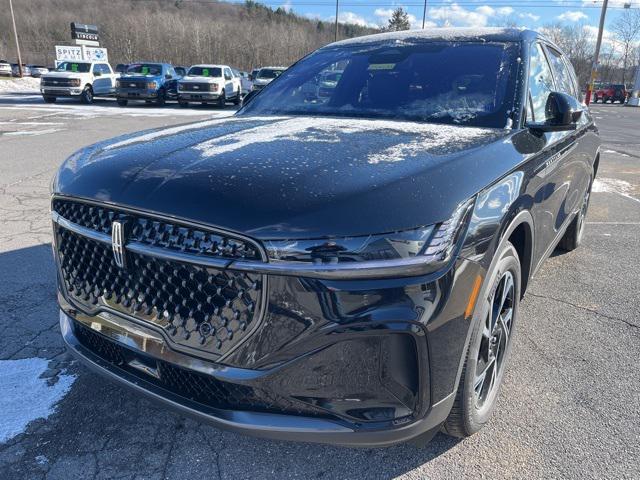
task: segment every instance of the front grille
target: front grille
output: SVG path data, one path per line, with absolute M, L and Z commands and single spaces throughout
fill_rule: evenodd
M 204 83 L 181 83 L 180 86 L 182 91 L 194 91 L 198 92 L 202 91 L 207 92 L 210 90 L 210 85 L 212 84 Z
M 262 388 L 222 381 L 210 376 L 176 366 L 165 361 L 144 356 L 145 363 L 152 363 L 157 366 L 158 378 L 141 373 L 138 369 L 130 367 L 128 362 L 135 358 L 141 359 L 141 355 L 74 321 L 73 326 L 74 334 L 80 343 L 96 355 L 111 364 L 183 398 L 211 407 L 221 409 L 244 410 L 312 416 L 320 416 L 321 412 L 308 405 L 273 394 Z
M 82 236 L 58 225 L 56 229 L 56 244 L 61 279 L 68 297 L 91 310 L 105 306 L 161 328 L 172 342 L 179 346 L 218 356 L 226 354 L 242 341 L 254 328 L 259 320 L 263 306 L 263 275 L 247 273 L 179 262 L 140 254 L 130 251 L 126 251 L 126 264 L 123 269 L 116 265 L 111 245 Z M 105 212 L 99 207 L 92 209 L 60 208 L 56 211 L 62 215 L 76 212 L 70 220 L 104 233 L 112 227 L 103 219 L 117 216 L 120 212 L 109 210 L 111 215 L 97 212 Z M 183 235 L 171 240 L 161 236 L 168 248 L 181 249 L 185 244 Z M 156 235 L 149 235 L 134 228 L 131 236 L 137 239 L 160 238 Z M 189 251 L 203 247 L 199 244 L 190 243 Z M 54 209 L 61 206 L 54 202 Z
M 64 78 L 58 77 L 50 77 L 46 78 L 41 78 L 42 86 L 50 86 L 65 87 L 69 87 L 78 86 L 78 81 L 75 79 Z
M 127 88 L 146 89 L 147 87 L 148 82 L 146 81 L 134 80 L 128 80 L 125 78 L 121 78 L 120 81 L 120 87 L 123 88 Z
M 111 236 L 111 223 L 116 220 L 125 223 L 128 230 L 127 241 L 134 241 L 171 250 L 208 256 L 238 259 L 262 260 L 257 246 L 244 240 L 179 223 L 159 219 L 149 215 L 127 212 L 110 207 L 62 199 L 55 199 L 51 209 L 69 221 Z

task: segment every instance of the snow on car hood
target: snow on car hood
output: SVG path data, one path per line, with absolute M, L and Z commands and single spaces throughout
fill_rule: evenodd
M 62 165 L 55 182 L 54 192 L 106 201 L 180 217 L 245 233 L 261 238 L 311 238 L 326 232 L 325 224 L 330 223 L 339 235 L 359 235 L 404 229 L 445 220 L 459 202 L 472 195 L 505 168 L 500 159 L 514 159 L 513 153 L 499 150 L 514 148 L 502 140 L 510 131 L 401 121 L 316 117 L 254 117 L 236 116 L 135 134 L 94 145 L 75 154 Z M 380 218 L 375 206 L 384 203 L 395 209 L 392 218 Z

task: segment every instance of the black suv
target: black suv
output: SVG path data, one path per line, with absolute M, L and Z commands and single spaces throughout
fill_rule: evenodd
M 533 275 L 556 246 L 572 251 L 581 243 L 591 186 L 598 167 L 600 142 L 591 114 L 579 101 L 574 70 L 559 48 L 534 31 L 436 29 L 376 35 L 330 44 L 299 61 L 261 91 L 232 118 L 217 119 L 125 136 L 90 146 L 68 158 L 53 181 L 52 211 L 58 276 L 61 330 L 70 349 L 89 366 L 140 392 L 220 427 L 267 437 L 352 445 L 387 445 L 412 439 L 423 441 L 440 429 L 462 437 L 478 431 L 491 417 L 519 321 L 519 303 Z M 342 73 L 329 95 L 314 96 L 316 79 L 337 69 Z

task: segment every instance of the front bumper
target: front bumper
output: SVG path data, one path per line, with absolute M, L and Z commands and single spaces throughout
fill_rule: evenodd
M 215 92 L 199 91 L 201 92 L 192 92 L 178 91 L 178 99 L 184 101 L 213 101 L 219 99 L 220 95 L 219 93 Z
M 144 89 L 130 89 L 120 88 L 116 90 L 116 97 L 120 99 L 135 100 L 153 100 L 157 99 L 158 95 L 158 90 Z
M 73 97 L 78 96 L 82 94 L 82 87 L 52 87 L 47 86 L 43 87 L 39 87 L 42 95 L 61 97 Z

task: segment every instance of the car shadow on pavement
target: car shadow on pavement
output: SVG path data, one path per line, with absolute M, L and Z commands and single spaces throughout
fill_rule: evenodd
M 454 448 L 459 441 L 439 433 L 427 446 L 419 447 L 408 444 L 386 448 L 364 449 L 264 440 L 224 431 L 183 417 L 89 371 L 65 353 L 59 330 L 55 291 L 55 270 L 49 243 L 0 253 L 0 304 L 5 314 L 1 327 L 12 331 L 11 335 L 0 335 L 2 359 L 36 357 L 50 359 L 60 370 L 59 374 L 77 376 L 73 386 L 49 417 L 31 422 L 25 432 L 0 445 L 0 469 L 13 479 L 50 478 L 131 478 L 141 474 L 146 478 L 274 478 L 393 478 L 416 468 Z

